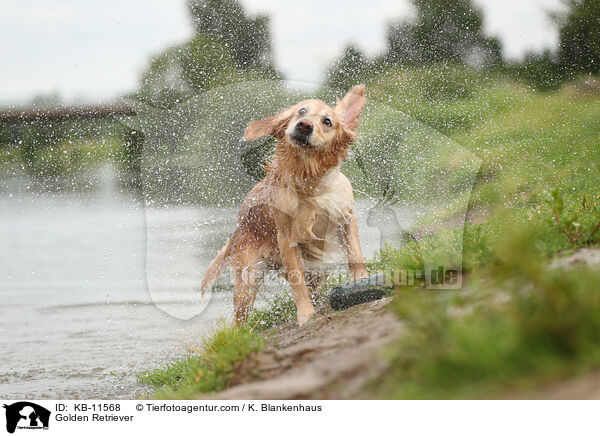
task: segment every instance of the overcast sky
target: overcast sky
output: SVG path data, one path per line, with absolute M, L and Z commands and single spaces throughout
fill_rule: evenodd
M 183 0 L 0 0 L 0 105 L 24 103 L 37 94 L 59 93 L 66 101 L 95 101 L 106 100 L 136 89 L 140 72 L 144 69 L 149 56 L 172 44 L 186 40 L 193 33 Z M 353 42 L 372 56 L 384 49 L 384 34 L 387 21 L 411 14 L 409 0 L 375 0 L 363 1 L 341 0 L 241 0 L 247 10 L 253 13 L 265 12 L 270 15 L 276 62 L 288 79 L 315 83 L 321 80 L 323 72 L 347 43 Z M 488 32 L 502 38 L 505 55 L 516 59 L 526 51 L 555 45 L 557 37 L 556 30 L 547 17 L 547 12 L 560 8 L 561 0 L 474 0 L 485 9 L 485 26 Z

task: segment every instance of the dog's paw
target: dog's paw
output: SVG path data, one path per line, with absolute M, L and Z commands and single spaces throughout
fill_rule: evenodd
M 312 319 L 316 317 L 317 315 L 316 311 L 312 310 L 307 312 L 301 313 L 299 312 L 297 317 L 298 321 L 298 326 L 302 326 Z

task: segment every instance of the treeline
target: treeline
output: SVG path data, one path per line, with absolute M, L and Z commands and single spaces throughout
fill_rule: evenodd
M 444 131 L 463 126 L 468 119 L 463 112 L 454 114 L 447 106 L 437 108 L 436 102 L 442 99 L 465 99 L 475 94 L 474 88 L 488 86 L 480 77 L 496 77 L 480 73 L 494 72 L 523 82 L 536 90 L 550 90 L 586 74 L 600 75 L 600 0 L 564 0 L 564 9 L 551 17 L 558 27 L 559 39 L 557 46 L 542 53 L 528 53 L 521 62 L 508 61 L 503 55 L 502 43 L 496 36 L 485 34 L 485 13 L 470 0 L 411 0 L 415 12 L 412 17 L 387 23 L 385 50 L 375 57 L 368 57 L 355 46 L 346 47 L 340 57 L 332 62 L 324 78 L 324 87 L 345 90 L 357 83 L 377 81 L 388 70 L 396 81 L 401 69 L 403 75 L 399 82 L 380 80 L 404 97 L 410 113 L 422 121 Z M 188 0 L 186 5 L 195 32 L 190 40 L 167 48 L 150 59 L 147 67 L 140 77 L 139 87 L 130 97 L 154 108 L 170 108 L 217 87 L 260 79 L 279 79 L 283 77 L 275 65 L 269 16 L 247 14 L 239 0 Z M 123 159 L 130 127 L 115 121 L 84 121 L 57 123 L 44 122 L 14 125 L 0 122 L 0 172 L 10 165 L 25 168 L 34 174 L 61 173 L 82 168 L 109 157 L 118 163 Z M 192 123 L 176 132 L 190 143 L 199 139 Z M 54 105 L 58 99 L 55 95 L 50 101 L 36 101 L 37 105 Z M 473 100 L 473 114 L 479 114 L 483 109 Z M 222 143 L 238 144 L 232 139 L 223 138 Z M 272 91 L 268 99 L 275 99 Z
M 141 75 L 138 89 L 126 97 L 156 108 L 170 108 L 210 89 L 227 84 L 257 79 L 276 79 L 282 77 L 274 65 L 269 20 L 266 15 L 253 16 L 246 13 L 238 0 L 188 0 L 187 4 L 189 16 L 194 28 L 194 35 L 190 40 L 168 48 L 150 59 L 146 68 Z M 67 119 L 52 123 L 44 118 L 31 121 L 0 121 L 0 176 L 15 173 L 21 168 L 33 175 L 45 177 L 82 171 L 100 161 L 111 160 L 120 165 L 127 162 L 128 149 L 127 144 L 131 136 L 131 126 L 121 122 L 120 117 L 98 120 L 91 117 L 85 120 Z M 51 109 L 63 105 L 59 95 L 33 97 L 28 106 Z
M 521 61 L 510 61 L 503 56 L 502 43 L 498 37 L 486 34 L 484 27 L 485 13 L 470 0 L 410 0 L 416 13 L 409 19 L 394 20 L 387 23 L 385 51 L 370 59 L 355 45 L 348 45 L 337 59 L 333 61 L 324 78 L 324 85 L 330 88 L 347 88 L 394 66 L 425 66 L 437 64 L 464 65 L 479 69 L 498 72 L 521 81 L 537 90 L 557 89 L 561 84 L 587 74 L 600 74 L 600 2 L 596 0 L 564 0 L 562 12 L 556 12 L 548 17 L 558 26 L 559 41 L 556 47 L 540 52 L 528 52 Z M 282 77 L 274 63 L 269 19 L 267 15 L 251 15 L 246 13 L 239 0 L 187 0 L 189 15 L 194 27 L 194 36 L 191 40 L 169 48 L 151 59 L 146 70 L 142 75 L 136 97 L 146 103 L 167 107 L 211 88 L 235 82 L 260 78 L 274 79 Z
M 276 79 L 282 77 L 274 65 L 272 50 L 272 42 L 268 15 L 252 16 L 246 13 L 238 0 L 187 0 L 188 12 L 194 28 L 194 35 L 191 40 L 168 48 L 151 59 L 147 68 L 141 76 L 140 85 L 135 97 L 147 104 L 163 107 L 168 107 L 214 87 L 251 79 Z
M 558 26 L 559 40 L 557 47 L 541 52 L 529 52 L 521 62 L 509 61 L 503 57 L 501 40 L 484 32 L 484 14 L 482 9 L 475 6 L 471 0 L 410 0 L 416 12 L 412 19 L 389 22 L 386 31 L 386 50 L 371 60 L 354 45 L 347 46 L 341 55 L 331 66 L 326 74 L 325 85 L 334 88 L 346 88 L 394 65 L 411 66 L 425 66 L 435 64 L 457 64 L 495 71 L 520 80 L 535 89 L 542 90 L 557 89 L 564 81 L 574 80 L 584 74 L 600 74 L 600 2 L 596 0 L 564 0 L 564 12 L 556 12 L 549 17 Z

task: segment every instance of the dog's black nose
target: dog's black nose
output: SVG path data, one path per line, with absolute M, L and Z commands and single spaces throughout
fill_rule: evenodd
M 299 121 L 298 121 L 295 127 L 296 130 L 300 133 L 304 135 L 308 135 L 312 132 L 313 128 L 313 124 L 308 120 L 304 119 Z

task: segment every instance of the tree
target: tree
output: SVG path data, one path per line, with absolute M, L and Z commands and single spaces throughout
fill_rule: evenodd
M 416 17 L 413 21 L 393 23 L 389 26 L 387 32 L 388 51 L 386 56 L 388 60 L 402 63 L 427 64 L 442 62 L 451 62 L 471 64 L 494 64 L 501 61 L 501 46 L 498 38 L 486 36 L 483 31 L 483 12 L 479 9 L 474 7 L 471 0 L 411 0 L 416 9 Z
M 238 0 L 188 0 L 188 6 L 194 25 L 196 33 L 204 35 L 221 42 L 232 54 L 236 68 L 243 69 L 275 70 L 273 66 L 271 37 L 269 27 L 269 18 L 265 15 L 247 16 Z
M 564 79 L 564 75 L 560 68 L 556 59 L 556 53 L 548 49 L 541 52 L 531 52 L 527 53 L 523 60 L 517 63 L 506 64 L 503 70 L 510 76 L 519 79 L 528 86 L 536 90 L 543 91 L 547 91 L 554 90 L 560 87 Z
M 233 61 L 227 50 L 219 42 L 198 34 L 190 41 L 168 48 L 160 54 L 151 59 L 149 66 L 142 75 L 140 88 L 138 95 L 143 102 L 160 107 L 168 107 L 185 100 L 196 94 L 203 92 L 215 86 L 221 85 L 231 81 L 234 70 Z
M 195 28 L 195 34 L 192 40 L 168 48 L 150 60 L 150 64 L 142 74 L 140 88 L 136 96 L 140 100 L 153 106 L 168 107 L 214 87 L 242 80 L 249 80 L 261 78 L 273 79 L 279 77 L 279 72 L 274 68 L 271 53 L 271 42 L 268 17 L 261 15 L 254 17 L 247 16 L 238 0 L 188 0 L 188 6 Z
M 564 72 L 572 77 L 581 73 L 600 74 L 600 2 L 596 0 L 563 0 L 567 7 L 567 12 L 558 18 L 559 26 L 559 39 L 558 62 Z
M 326 75 L 325 85 L 334 89 L 348 89 L 362 81 L 371 69 L 372 66 L 365 56 L 356 46 L 350 45 L 345 48 L 341 57 L 333 63 Z

